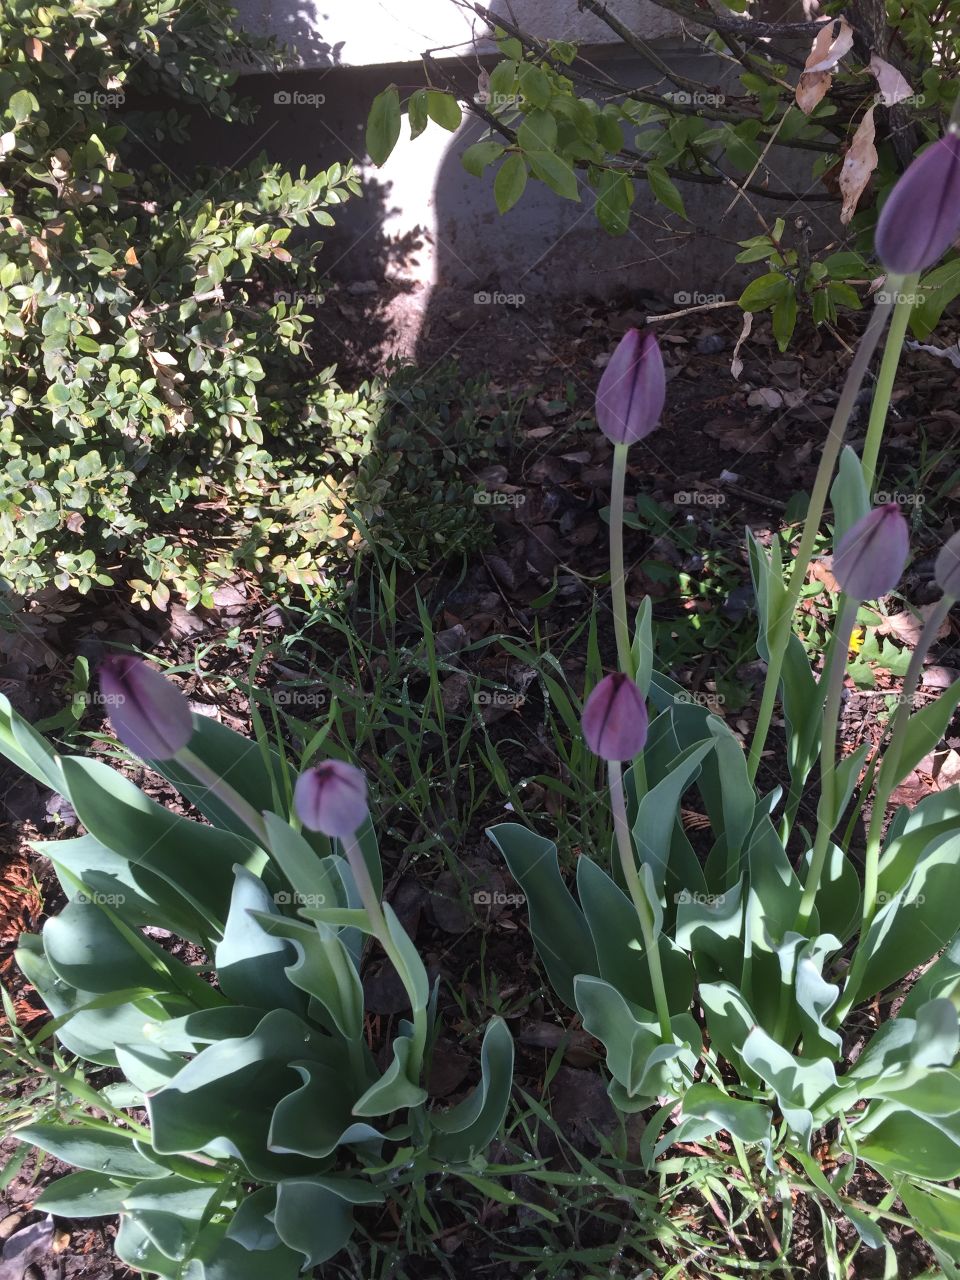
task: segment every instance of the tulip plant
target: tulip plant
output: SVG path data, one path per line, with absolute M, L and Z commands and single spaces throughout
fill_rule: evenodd
M 476 1089 L 448 1111 L 430 1109 L 424 1084 L 435 1028 L 436 995 L 414 945 L 382 895 L 381 865 L 362 772 L 341 760 L 325 760 L 302 770 L 293 787 L 283 757 L 192 711 L 183 696 L 157 670 L 138 658 L 119 655 L 101 667 L 101 692 L 116 734 L 129 749 L 163 775 L 207 821 L 195 822 L 160 805 L 103 760 L 60 755 L 0 697 L 0 752 L 71 801 L 86 835 L 38 846 L 51 859 L 69 904 L 36 935 L 23 935 L 16 959 L 54 1017 L 49 1026 L 65 1048 L 96 1068 L 112 1068 L 115 1081 L 97 1093 L 82 1076 L 63 1075 L 69 1123 L 36 1123 L 15 1135 L 77 1168 L 41 1194 L 36 1207 L 71 1218 L 121 1216 L 115 1252 L 129 1267 L 170 1280 L 288 1280 L 339 1252 L 351 1235 L 355 1206 L 376 1206 L 397 1185 L 421 1186 L 427 1174 L 454 1169 L 474 1177 L 505 1114 L 512 1083 L 513 1041 L 502 1019 L 492 1019 L 483 1038 Z M 404 985 L 411 1016 L 375 1057 L 368 1040 L 360 972 L 368 940 L 387 957 Z M 177 947 L 159 945 L 157 931 L 182 941 Z
M 691 702 L 679 685 L 653 669 L 650 599 L 643 600 L 631 629 L 626 606 L 622 530 L 627 450 L 655 429 L 666 397 L 663 366 L 653 334 L 627 333 L 609 362 L 597 389 L 597 423 L 614 445 L 610 526 L 611 594 L 618 667 L 588 694 L 581 717 L 585 743 L 607 766 L 613 837 L 608 866 L 582 853 L 576 861 L 575 894 L 561 875 L 556 844 L 517 823 L 499 824 L 489 832 L 527 898 L 533 942 L 555 991 L 605 1049 L 611 1101 L 624 1113 L 650 1110 L 641 1148 L 650 1168 L 674 1143 L 717 1140 L 733 1179 L 763 1180 L 786 1205 L 798 1186 L 811 1195 L 823 1218 L 832 1275 L 846 1276 L 836 1249 L 835 1213 L 842 1210 L 867 1248 L 885 1247 L 884 1219 L 905 1220 L 892 1209 L 898 1196 L 951 1277 L 960 1277 L 960 1192 L 945 1184 L 960 1176 L 960 797 L 954 787 L 889 812 L 893 790 L 939 742 L 960 700 L 960 681 L 920 709 L 914 709 L 924 658 L 960 590 L 960 533 L 943 547 L 934 571 L 942 596 L 922 629 L 885 743 L 838 754 L 838 720 L 851 635 L 860 605 L 893 591 L 909 559 L 908 526 L 896 505 L 870 506 L 876 458 L 910 304 L 904 278 L 929 267 L 960 234 L 960 139 L 954 129 L 908 168 L 883 210 L 877 233 L 877 252 L 888 271 L 888 294 L 901 295 L 879 376 L 863 460 L 842 445 L 847 419 L 890 309 L 878 304 L 850 370 L 827 439 L 796 555 L 786 572 L 781 540 L 765 547 L 748 531 L 749 556 L 759 615 L 758 653 L 768 667 L 757 726 L 746 751 L 722 718 Z M 791 623 L 829 496 L 833 500 L 833 570 L 841 593 L 832 637 L 817 679 Z M 784 778 L 769 784 L 765 742 L 777 700 L 785 720 Z M 890 1182 L 889 1197 L 871 1210 L 850 1188 L 861 1161 Z M 680 801 L 694 787 L 711 826 L 695 848 L 681 820 Z M 864 848 L 855 819 L 873 798 Z M 809 799 L 812 830 L 800 825 L 801 804 Z M 897 1016 L 876 1022 L 878 998 Z

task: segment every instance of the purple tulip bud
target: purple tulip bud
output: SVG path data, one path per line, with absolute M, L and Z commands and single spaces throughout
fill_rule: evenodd
M 633 759 L 643 748 L 647 737 L 648 717 L 644 699 L 635 681 L 618 671 L 607 676 L 599 682 L 588 697 L 582 713 L 582 728 L 587 745 L 594 754 L 608 761 L 623 761 Z
M 655 335 L 649 330 L 642 332 L 631 328 L 620 341 L 602 375 L 596 395 L 596 417 L 601 430 L 614 444 L 631 444 L 650 434 L 656 427 L 663 409 L 666 393 L 666 380 L 661 354 Z
M 353 835 L 368 817 L 367 784 L 363 773 L 351 764 L 335 760 L 326 760 L 302 773 L 296 783 L 294 794 L 294 808 L 305 827 L 332 837 L 345 838 Z
M 170 760 L 187 745 L 193 733 L 192 715 L 186 698 L 160 672 L 143 660 L 129 655 L 112 655 L 100 664 L 99 673 L 101 691 L 111 725 L 118 739 L 140 758 L 148 760 Z
M 916 273 L 934 264 L 960 235 L 960 136 L 951 130 L 914 160 L 895 185 L 881 212 L 875 234 L 875 246 L 878 257 L 888 270 L 900 275 Z
M 953 535 L 940 550 L 935 563 L 934 572 L 935 579 L 943 594 L 954 599 L 960 599 L 960 532 Z
M 909 528 L 897 504 L 890 503 L 873 509 L 854 524 L 840 540 L 833 558 L 832 572 L 843 591 L 852 598 L 860 601 L 876 599 L 886 594 L 896 586 L 905 568 L 909 553 Z

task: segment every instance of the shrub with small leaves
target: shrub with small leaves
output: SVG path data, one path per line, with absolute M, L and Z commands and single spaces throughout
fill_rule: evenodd
M 209 598 L 217 581 L 242 564 L 297 581 L 305 571 L 304 555 L 343 536 L 343 493 L 315 467 L 318 439 L 362 438 L 370 423 L 362 402 L 338 388 L 332 367 L 313 377 L 304 350 L 313 310 L 324 298 L 315 263 L 322 245 L 301 232 L 334 223 L 330 211 L 360 190 L 349 166 L 293 175 L 259 157 L 238 170 L 176 173 L 155 161 L 156 145 L 186 138 L 186 120 L 177 107 L 200 107 L 230 123 L 250 121 L 250 109 L 230 92 L 237 73 L 224 64 L 252 57 L 282 66 L 281 50 L 235 30 L 232 10 L 217 2 L 194 7 L 180 0 L 85 0 L 71 6 L 11 0 L 0 17 L 0 308 L 0 443 L 8 460 L 0 484 L 0 578 L 24 596 L 50 583 L 83 591 L 128 576 L 135 597 L 163 606 L 173 589 L 192 605 Z M 282 387 L 306 381 L 307 413 L 292 417 Z M 297 521 L 310 491 L 310 519 Z

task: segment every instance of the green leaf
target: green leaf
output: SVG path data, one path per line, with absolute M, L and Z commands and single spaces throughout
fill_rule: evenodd
M 34 1124 L 17 1129 L 14 1134 L 19 1141 L 27 1142 L 77 1169 L 86 1170 L 111 1178 L 142 1180 L 164 1177 L 168 1172 L 165 1168 L 141 1155 L 133 1146 L 133 1133 L 125 1133 L 117 1129 L 83 1124 L 72 1125 Z
M 858 1136 L 857 1145 L 858 1156 L 873 1166 L 887 1179 L 896 1182 L 904 1175 L 938 1181 L 946 1181 L 960 1176 L 960 1135 L 954 1125 L 918 1115 L 905 1108 L 899 1108 L 891 1112 L 865 1136 Z
M 551 82 L 545 72 L 535 65 L 528 63 L 523 63 L 519 69 L 519 77 L 521 89 L 525 97 L 536 107 L 546 107 L 552 96 Z
M 124 1195 L 132 1186 L 132 1182 L 120 1182 L 102 1173 L 85 1171 L 68 1175 L 59 1179 L 44 1190 L 35 1203 L 35 1208 L 59 1217 L 78 1218 L 114 1216 L 120 1213 Z
M 425 130 L 429 117 L 427 107 L 427 90 L 419 89 L 412 94 L 407 104 L 411 140 L 417 137 Z
M 147 797 L 130 781 L 100 761 L 67 756 L 62 762 L 68 795 L 82 823 L 93 836 L 109 848 L 158 875 L 205 918 L 211 931 L 221 933 L 232 893 L 234 864 L 246 865 L 253 873 L 261 869 L 267 855 L 236 835 L 188 820 Z
M 575 974 L 599 972 L 596 953 L 587 923 L 562 879 L 555 844 L 518 824 L 505 823 L 489 829 L 487 834 L 503 855 L 512 874 L 526 896 L 534 943 L 556 992 L 570 1007 L 574 1007 L 573 979 Z
M 257 914 L 280 918 L 273 896 L 261 880 L 241 867 L 237 867 L 229 911 L 223 935 L 215 950 L 215 964 L 220 988 L 228 998 L 238 1004 L 265 1009 L 287 1008 L 296 1013 L 305 1013 L 306 1002 L 288 980 L 286 968 L 296 962 L 296 951 L 284 937 L 265 928 Z
M 743 310 L 755 313 L 774 306 L 793 287 L 781 272 L 772 272 L 759 277 L 750 282 L 739 298 L 739 305 Z
M 870 499 L 867 491 L 859 458 L 848 444 L 843 448 L 837 473 L 830 490 L 830 496 L 834 519 L 834 550 L 847 531 L 870 510 Z
M 527 151 L 526 156 L 536 176 L 546 183 L 555 193 L 566 199 L 579 202 L 580 194 L 575 171 L 570 162 L 548 150 Z
M 274 1220 L 278 1235 L 288 1247 L 302 1254 L 306 1261 L 306 1269 L 312 1269 L 331 1258 L 347 1244 L 353 1231 L 353 1205 L 381 1203 L 383 1197 L 370 1183 L 357 1179 L 326 1177 L 305 1177 L 281 1181 L 277 1188 L 277 1202 Z
M 507 1110 L 511 1091 L 514 1057 L 513 1041 L 506 1023 L 498 1017 L 491 1020 L 486 1029 L 481 1047 L 481 1080 L 475 1090 L 456 1106 L 445 1112 L 430 1114 L 431 1133 L 429 1148 L 431 1155 L 446 1162 L 466 1163 L 485 1151 L 496 1136 Z
M 461 156 L 461 162 L 465 170 L 473 176 L 480 177 L 486 167 L 500 157 L 506 149 L 502 144 L 491 140 L 477 142 L 468 148 Z
M 605 1044 L 607 1068 L 621 1088 L 625 1109 L 636 1110 L 647 1105 L 660 1094 L 674 1095 L 684 1088 L 684 1073 L 691 1073 L 698 1059 L 685 1044 L 667 1044 L 662 1041 L 659 1025 L 654 1015 L 631 1004 L 610 984 L 586 975 L 578 975 L 574 983 L 577 1007 L 582 1015 L 584 1029 Z M 688 1029 L 689 1015 L 683 1014 L 676 1019 L 684 1039 L 692 1035 L 694 1043 L 699 1047 L 701 1036 L 694 1022 L 692 1032 Z
M 650 161 L 646 166 L 645 175 L 655 199 L 669 209 L 685 219 L 687 218 L 682 198 L 679 191 L 667 173 L 663 165 Z
M 557 123 L 555 118 L 549 111 L 534 109 L 525 116 L 517 132 L 518 144 L 524 152 L 532 152 L 551 151 L 555 148 L 557 140 Z
M 936 327 L 945 309 L 960 293 L 960 255 L 923 276 L 916 291 L 924 300 L 912 309 L 910 317 L 910 326 L 917 339 L 924 343 Z
M 527 180 L 527 168 L 523 157 L 516 153 L 512 153 L 504 160 L 499 169 L 494 182 L 494 195 L 498 210 L 502 215 L 515 205 L 523 193 Z
M 751 1102 L 731 1097 L 715 1086 L 704 1083 L 698 1083 L 691 1086 L 684 1094 L 682 1104 L 683 1118 L 691 1117 L 710 1121 L 715 1130 L 724 1129 L 743 1142 L 769 1142 L 771 1136 L 772 1114 L 769 1108 L 761 1103 Z
M 15 122 L 19 125 L 29 118 L 31 114 L 39 110 L 39 104 L 35 96 L 27 90 L 22 89 L 13 93 L 8 102 L 7 113 L 12 116 Z
M 462 111 L 456 99 L 452 94 L 436 90 L 428 90 L 427 95 L 426 109 L 429 116 L 433 121 L 448 131 L 452 132 L 459 128 L 462 118 Z
M 626 174 L 607 169 L 602 172 L 597 194 L 596 211 L 600 223 L 610 235 L 623 235 L 628 230 L 630 209 L 635 199 L 635 187 L 632 179 Z
M 374 100 L 368 117 L 366 129 L 366 145 L 368 153 L 373 161 L 378 167 L 384 164 L 393 150 L 399 137 L 401 125 L 401 112 L 398 92 L 395 86 L 390 86 L 379 94 Z
M 960 832 L 956 831 L 934 839 L 923 851 L 905 885 L 880 907 L 860 945 L 865 970 L 849 994 L 861 1001 L 890 986 L 944 947 L 957 931 L 956 902 L 960 892 Z
M 785 351 L 789 345 L 797 321 L 797 304 L 796 291 L 790 286 L 774 304 L 772 311 L 772 323 L 774 336 L 781 352 Z

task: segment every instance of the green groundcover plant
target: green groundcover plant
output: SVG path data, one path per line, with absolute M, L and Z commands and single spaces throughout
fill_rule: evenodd
M 893 591 L 909 559 L 908 526 L 896 504 L 869 507 L 875 460 L 903 331 L 891 329 L 862 461 L 841 445 L 850 409 L 890 308 L 876 309 L 849 373 L 822 457 L 799 549 L 786 577 L 778 539 L 767 549 L 749 534 L 749 550 L 760 623 L 758 650 L 768 667 L 758 724 L 747 752 L 721 718 L 690 701 L 686 691 L 653 670 L 650 602 L 644 601 L 631 636 L 625 600 L 622 529 L 626 451 L 655 428 L 666 396 L 663 365 L 653 334 L 627 333 L 602 377 L 597 396 L 598 423 L 615 445 L 610 527 L 613 601 L 619 668 L 596 685 L 583 707 L 582 729 L 587 746 L 607 764 L 615 839 L 608 868 L 583 855 L 577 861 L 576 897 L 559 873 L 556 844 L 515 823 L 498 825 L 490 833 L 527 897 L 536 947 L 556 992 L 605 1048 L 612 1102 L 624 1112 L 653 1109 L 641 1146 L 650 1165 L 675 1143 L 728 1134 L 734 1167 L 784 1187 L 803 1185 L 822 1210 L 833 1275 L 847 1275 L 837 1256 L 830 1210 L 843 1210 L 868 1248 L 884 1247 L 883 1217 L 899 1195 L 950 1277 L 960 1275 L 960 1192 L 948 1184 L 960 1175 L 960 794 L 955 787 L 897 809 L 883 830 L 894 788 L 940 740 L 960 701 L 960 680 L 919 710 L 913 709 L 925 655 L 960 591 L 960 533 L 945 543 L 934 571 L 941 592 L 913 652 L 888 740 L 870 759 L 870 742 L 837 760 L 837 725 L 852 631 L 860 604 Z M 904 277 L 926 268 L 960 235 L 960 137 L 953 128 L 905 173 L 888 202 L 876 236 L 892 294 L 903 297 Z M 829 492 L 833 504 L 834 572 L 842 593 L 822 676 L 817 681 L 791 624 Z M 786 784 L 758 791 L 758 772 L 778 689 L 786 722 Z M 703 858 L 697 855 L 680 820 L 680 799 L 694 786 L 711 823 Z M 862 1162 L 889 1181 L 891 1197 L 873 1210 L 846 1190 Z M 873 792 L 861 876 L 851 850 L 860 810 Z M 815 830 L 803 829 L 798 814 L 819 757 Z M 876 1025 L 863 1006 L 887 991 L 898 997 L 896 1015 Z M 828 1177 L 815 1154 L 825 1143 L 838 1170 Z
M 22 937 L 17 961 L 55 1018 L 45 1029 L 92 1069 L 113 1067 L 121 1080 L 96 1092 L 81 1076 L 63 1075 L 72 1123 L 36 1123 L 17 1130 L 17 1137 L 77 1167 L 42 1193 L 37 1207 L 68 1217 L 121 1215 L 116 1254 L 131 1267 L 172 1280 L 232 1280 L 292 1277 L 336 1254 L 351 1237 L 354 1207 L 376 1205 L 401 1185 L 422 1185 L 428 1174 L 453 1170 L 475 1177 L 504 1116 L 512 1083 L 513 1044 L 502 1018 L 490 1021 L 479 1052 L 479 1084 L 459 1104 L 441 1113 L 429 1108 L 423 1083 L 436 1027 L 436 995 L 417 951 L 389 905 L 381 906 L 382 870 L 362 772 L 346 762 L 328 759 L 303 770 L 293 786 L 284 757 L 192 712 L 183 696 L 141 658 L 109 658 L 101 669 L 101 695 L 121 740 L 163 775 L 207 820 L 198 823 L 161 806 L 104 761 L 57 754 L 2 701 L 0 705 L 0 751 L 74 804 L 85 835 L 43 845 L 70 903 L 36 936 Z M 368 1045 L 360 967 L 366 939 L 374 938 L 403 982 L 410 1011 L 378 1064 Z M 178 938 L 178 947 L 161 947 L 144 925 Z

